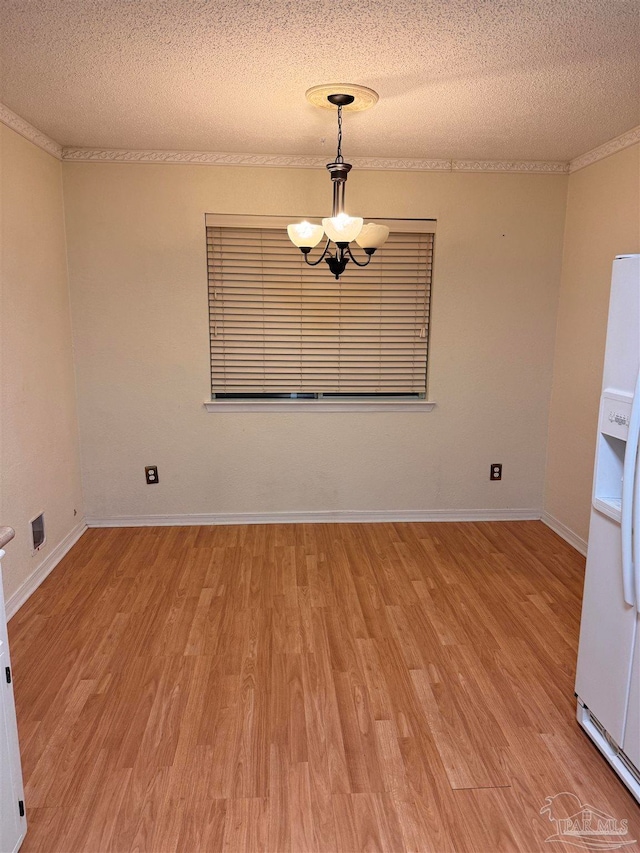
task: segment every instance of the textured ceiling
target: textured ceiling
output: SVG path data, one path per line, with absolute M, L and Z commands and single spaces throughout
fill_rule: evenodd
M 333 156 L 335 145 L 335 115 L 308 105 L 303 94 L 311 85 L 338 80 L 363 84 L 380 92 L 380 102 L 368 112 L 345 116 L 344 156 L 361 157 L 569 160 L 640 124 L 640 0 L 370 0 L 208 0 L 2 0 L 0 12 L 0 101 L 63 145 L 135 149 L 166 149 Z

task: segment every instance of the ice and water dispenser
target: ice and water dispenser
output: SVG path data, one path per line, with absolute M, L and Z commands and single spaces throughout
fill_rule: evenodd
M 631 395 L 605 391 L 602 396 L 594 484 L 593 504 L 597 509 L 618 522 L 621 522 L 621 512 L 623 469 L 631 412 L 632 400 Z

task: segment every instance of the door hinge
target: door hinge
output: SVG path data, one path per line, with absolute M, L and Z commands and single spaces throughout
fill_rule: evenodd
M 5 669 L 5 673 L 7 684 L 11 684 L 12 680 L 10 667 L 7 666 Z
M 24 801 L 19 799 L 18 803 L 19 809 L 19 813 L 20 817 L 24 817 L 25 813 Z

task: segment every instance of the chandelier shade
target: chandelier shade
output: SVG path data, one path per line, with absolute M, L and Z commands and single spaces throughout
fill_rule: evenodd
M 386 241 L 390 233 L 388 227 L 371 222 L 364 225 L 359 233 L 355 238 L 355 242 L 363 249 L 376 249 L 381 247 Z
M 357 102 L 359 88 L 366 93 L 368 100 L 355 108 L 365 109 L 377 101 L 376 92 L 349 84 L 343 88 L 349 91 L 329 93 L 326 97 L 329 106 L 337 107 L 338 119 L 338 135 L 336 160 L 327 165 L 333 185 L 333 204 L 331 217 L 323 218 L 320 226 L 305 221 L 287 226 L 287 232 L 291 241 L 303 254 L 305 262 L 311 266 L 316 266 L 324 260 L 337 280 L 350 262 L 359 267 L 367 266 L 376 250 L 381 247 L 389 236 L 389 230 L 386 226 L 373 223 L 365 223 L 361 217 L 350 217 L 344 210 L 346 181 L 352 166 L 344 161 L 342 153 L 342 109 Z M 310 260 L 309 253 L 322 239 L 325 234 L 327 239 L 319 259 Z M 366 257 L 360 260 L 353 254 L 350 244 L 354 242 L 363 249 Z M 316 105 L 322 105 L 313 99 L 309 99 Z M 318 86 L 308 92 L 316 92 Z
M 290 239 L 295 246 L 299 248 L 305 247 L 308 248 L 313 248 L 321 241 L 324 234 L 324 230 L 322 226 L 303 221 L 297 224 L 292 224 L 287 227 L 287 232 Z
M 363 227 L 363 219 L 359 217 L 350 217 L 346 213 L 342 212 L 335 216 L 322 219 L 322 226 L 328 238 L 337 244 L 344 243 L 349 243 L 356 239 L 360 233 Z

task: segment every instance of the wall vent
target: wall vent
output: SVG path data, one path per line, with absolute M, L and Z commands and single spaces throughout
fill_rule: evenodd
M 44 513 L 40 513 L 38 516 L 31 520 L 30 525 L 31 529 L 32 547 L 33 552 L 38 551 L 44 544 L 46 540 L 44 521 Z

